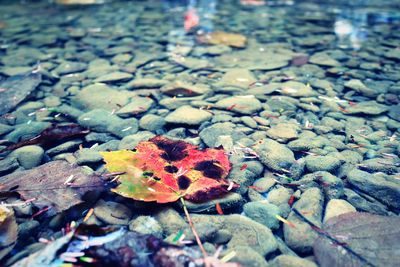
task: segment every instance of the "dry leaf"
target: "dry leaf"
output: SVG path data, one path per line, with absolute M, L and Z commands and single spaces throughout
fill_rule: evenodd
M 32 203 L 40 208 L 51 207 L 47 213 L 49 216 L 62 211 L 66 210 L 75 205 L 82 203 L 81 197 L 88 191 L 96 190 L 102 190 L 104 186 L 102 179 L 94 174 L 88 174 L 84 167 L 74 166 L 64 161 L 54 161 L 29 170 L 13 173 L 0 178 L 0 193 L 8 193 L 12 191 L 18 192 L 23 200 L 34 199 Z M 71 184 L 65 182 L 68 180 Z
M 334 217 L 327 221 L 322 229 L 341 243 L 337 244 L 325 236 L 321 236 L 314 242 L 314 253 L 320 267 L 335 267 L 350 266 L 355 267 L 360 266 L 398 266 L 400 255 L 400 218 L 395 216 L 389 217 L 357 212 L 353 212 Z
M 228 158 L 222 149 L 208 149 L 201 151 L 195 146 L 182 141 L 175 141 L 159 136 L 157 136 L 148 141 L 140 142 L 134 151 L 123 150 L 125 151 L 101 152 L 107 164 L 106 167 L 110 172 L 125 172 L 117 180 L 121 183 L 113 191 L 123 196 L 143 201 L 156 201 L 159 203 L 166 203 L 175 201 L 182 197 L 190 201 L 199 202 L 219 197 L 223 194 L 228 192 L 229 182 L 224 178 L 228 175 L 230 168 L 230 164 Z

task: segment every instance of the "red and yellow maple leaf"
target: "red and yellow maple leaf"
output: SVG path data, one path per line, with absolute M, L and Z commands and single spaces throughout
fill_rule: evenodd
M 109 172 L 123 172 L 118 179 L 119 185 L 111 190 L 123 196 L 143 201 L 156 201 L 159 203 L 166 203 L 175 201 L 182 197 L 187 200 L 195 202 L 200 202 L 219 197 L 227 192 L 230 185 L 234 188 L 239 186 L 231 183 L 225 179 L 230 170 L 230 163 L 223 149 L 212 149 L 198 150 L 196 146 L 182 141 L 174 141 L 161 136 L 157 136 L 147 141 L 140 142 L 134 150 L 135 151 L 126 150 L 101 153 L 106 163 L 106 167 Z

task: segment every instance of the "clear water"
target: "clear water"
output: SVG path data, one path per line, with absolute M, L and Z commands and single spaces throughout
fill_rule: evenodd
M 262 253 L 257 252 L 265 261 L 242 257 L 233 259 L 245 266 L 261 266 L 283 254 L 291 254 L 289 248 L 301 257 L 322 266 L 329 266 L 314 254 L 309 238 L 310 228 L 303 241 L 300 234 L 289 235 L 290 227 L 269 214 L 278 226 L 272 226 L 252 213 L 249 207 L 260 201 L 272 203 L 289 222 L 299 220 L 290 208 L 297 207 L 315 212 L 309 218 L 321 226 L 324 216 L 344 210 L 355 210 L 383 216 L 398 216 L 400 199 L 399 165 L 400 145 L 400 4 L 396 1 L 267 1 L 262 5 L 252 5 L 237 1 L 109 1 L 92 5 L 64 5 L 42 1 L 0 1 L 0 96 L 2 105 L 10 106 L 0 117 L 0 148 L 37 137 L 44 130 L 52 125 L 75 123 L 91 130 L 90 135 L 62 140 L 48 140 L 27 149 L 1 152 L 0 172 L 2 176 L 39 166 L 54 160 L 65 160 L 100 171 L 104 168 L 99 151 L 123 149 L 133 149 L 138 142 L 156 135 L 185 140 L 201 147 L 222 147 L 230 153 L 233 171 L 228 178 L 239 184 L 238 201 L 220 200 L 225 214 L 241 214 L 272 228 L 273 234 L 285 242 L 284 249 L 262 248 Z M 82 222 L 86 211 L 75 207 L 61 214 L 51 213 L 33 218 L 41 224 L 26 230 L 32 214 L 41 209 L 34 206 L 27 213 L 16 212 L 17 222 L 30 237 L 18 240 L 15 247 L 0 261 L 9 264 L 40 248 L 39 237 L 50 239 L 61 235 L 61 228 L 72 220 Z M 41 74 L 41 82 L 14 104 L 15 98 L 6 98 L 6 91 L 20 89 L 32 81 L 32 72 Z M 194 212 L 217 214 L 214 201 L 188 207 Z M 135 204 L 111 193 L 103 193 L 102 200 L 116 201 L 135 209 Z M 256 150 L 257 157 L 235 153 L 245 147 Z M 327 204 L 332 199 L 342 199 L 346 204 L 328 209 Z M 313 194 L 306 190 L 319 187 L 320 200 L 316 205 Z M 11 89 L 5 81 L 11 77 L 21 83 Z M 154 215 L 157 205 L 150 213 L 137 208 L 137 214 Z M 292 183 L 306 183 L 305 187 L 293 187 Z M 250 241 L 243 239 L 243 246 L 249 246 Z M 247 212 L 241 207 L 245 202 L 248 207 Z M 93 219 L 96 223 L 113 224 Z M 3 201 L 13 202 L 6 196 Z M 268 146 L 261 145 L 266 139 Z

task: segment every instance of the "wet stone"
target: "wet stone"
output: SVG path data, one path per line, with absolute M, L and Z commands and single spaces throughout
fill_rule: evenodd
M 132 213 L 130 209 L 124 205 L 116 202 L 109 201 L 107 202 L 103 200 L 99 200 L 94 208 L 94 215 L 102 221 L 109 224 L 118 225 L 128 225 L 129 221 L 132 216 Z
M 164 120 L 168 123 L 172 123 L 194 125 L 198 125 L 205 121 L 211 119 L 212 115 L 211 113 L 207 111 L 194 108 L 190 106 L 184 106 L 180 107 L 166 116 Z

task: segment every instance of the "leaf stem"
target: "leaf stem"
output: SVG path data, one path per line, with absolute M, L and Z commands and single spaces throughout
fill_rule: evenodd
M 204 257 L 208 257 L 208 255 L 203 246 L 199 236 L 194 226 L 193 222 L 187 209 L 186 203 L 185 202 L 183 198 L 181 196 L 180 200 L 183 206 L 184 211 L 188 221 L 190 227 L 195 237 L 197 243 Z

